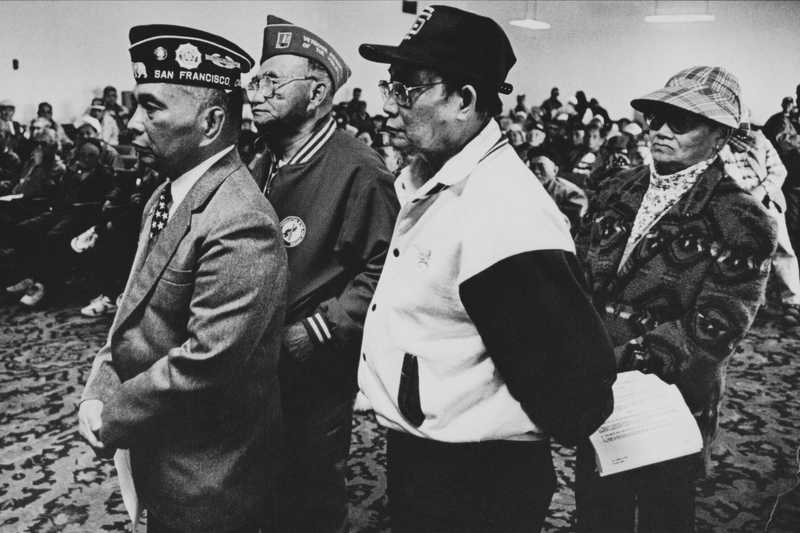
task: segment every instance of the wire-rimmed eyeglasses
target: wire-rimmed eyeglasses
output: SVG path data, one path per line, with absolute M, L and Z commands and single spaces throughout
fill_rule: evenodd
M 284 79 L 275 78 L 268 76 L 254 76 L 249 82 L 247 86 L 247 91 L 262 93 L 268 98 L 274 95 L 275 91 L 292 82 L 296 81 L 313 80 L 317 81 L 317 78 L 312 76 L 296 77 Z
M 383 80 L 378 83 L 378 87 L 385 103 L 391 96 L 399 106 L 406 107 L 410 107 L 414 100 L 413 92 L 422 89 L 426 89 L 436 85 L 445 83 L 441 81 L 413 86 L 407 86 L 400 82 Z

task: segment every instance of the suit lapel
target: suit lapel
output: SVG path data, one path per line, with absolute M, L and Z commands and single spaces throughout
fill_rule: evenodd
M 142 229 L 136 261 L 132 270 L 131 278 L 115 322 L 116 327 L 121 326 L 130 315 L 143 301 L 151 291 L 169 262 L 178 246 L 190 227 L 191 213 L 190 205 L 184 200 L 159 234 L 155 243 L 147 254 L 149 235 L 149 224 Z
M 201 209 L 211 195 L 225 179 L 242 165 L 236 148 L 215 163 L 194 185 L 159 235 L 151 250 L 147 254 L 150 222 L 152 218 L 155 204 L 152 198 L 158 198 L 166 183 L 157 189 L 151 199 L 149 211 L 141 231 L 135 260 L 119 311 L 112 326 L 112 336 L 145 300 L 155 286 L 191 226 L 192 212 Z
M 168 182 L 164 182 L 154 191 L 144 208 L 136 252 L 121 300 L 120 305 L 111 327 L 112 336 L 120 323 L 123 316 L 127 318 L 132 310 L 131 304 L 132 300 L 129 296 L 133 285 L 139 271 L 140 271 L 146 257 L 149 237 L 149 230 L 154 213 L 155 205 L 163 190 L 167 186 Z

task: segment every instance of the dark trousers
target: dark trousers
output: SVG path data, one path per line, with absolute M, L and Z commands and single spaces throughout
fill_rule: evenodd
M 150 513 L 148 513 L 147 522 L 147 533 L 191 533 L 191 530 L 176 529 L 169 526 L 160 521 Z M 217 533 L 259 533 L 260 529 L 257 525 L 250 525 L 228 530 L 220 531 Z
M 556 484 L 549 442 L 492 441 L 468 443 L 447 443 L 414 437 L 407 434 L 390 430 L 387 438 L 388 486 L 389 508 L 393 533 L 421 533 L 536 532 L 542 528 Z
M 787 206 L 785 216 L 792 246 L 796 254 L 800 254 L 800 184 L 790 185 L 787 183 L 783 188 Z M 800 174 L 800 168 L 794 171 Z M 800 181 L 795 178 L 795 182 Z
M 95 208 L 72 209 L 61 213 L 46 213 L 23 221 L 15 227 L 14 244 L 17 251 L 21 273 L 43 283 L 49 287 L 62 283 L 74 260 L 70 245 L 71 238 L 95 223 L 99 217 L 99 210 Z
M 91 252 L 93 260 L 93 278 L 97 283 L 99 292 L 112 300 L 122 292 L 131 269 L 135 255 L 138 237 L 138 226 L 128 226 L 120 224 L 109 229 L 104 229 L 101 233 L 94 248 Z
M 331 533 L 347 530 L 347 505 L 346 470 L 349 451 L 354 401 L 349 400 L 321 408 L 316 408 L 302 413 L 286 411 L 284 415 L 285 443 L 283 470 L 278 487 L 278 531 L 297 533 Z
M 595 472 L 596 462 L 593 448 L 588 442 L 578 446 L 576 473 L 576 502 L 577 532 L 584 533 L 694 533 L 695 499 L 695 486 L 700 460 L 697 455 L 681 458 L 602 478 Z

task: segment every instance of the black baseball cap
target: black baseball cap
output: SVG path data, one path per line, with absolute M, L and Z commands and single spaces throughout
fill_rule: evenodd
M 373 44 L 362 44 L 359 48 L 360 55 L 370 61 L 381 63 L 403 63 L 435 69 L 444 73 L 464 76 L 468 79 L 493 85 L 499 93 L 510 94 L 514 87 L 505 81 L 506 76 L 516 60 L 512 47 L 505 33 L 497 23 L 489 18 L 448 6 L 433 5 L 427 7 L 421 12 L 400 44 L 396 46 Z

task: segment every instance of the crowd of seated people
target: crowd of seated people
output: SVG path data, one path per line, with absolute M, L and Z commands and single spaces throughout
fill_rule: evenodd
M 67 128 L 52 120 L 53 108 L 48 102 L 41 102 L 29 128 L 13 127 L 13 102 L 3 101 L 0 137 L 0 246 L 7 273 L 6 293 L 19 299 L 20 304 L 32 307 L 41 304 L 47 297 L 57 294 L 75 268 L 81 269 L 100 294 L 80 311 L 86 316 L 99 316 L 116 311 L 115 300 L 122 291 L 134 255 L 143 205 L 160 181 L 145 159 L 132 155 L 132 147 L 119 145 L 128 111 L 118 103 L 116 89 L 106 86 L 103 98 L 93 98 L 85 114 Z
M 43 101 L 27 130 L 13 119 L 15 108 L 9 100 L 0 101 L 0 218 L 0 257 L 13 265 L 11 272 L 15 278 L 5 291 L 18 296 L 22 305 L 39 305 L 47 295 L 58 291 L 71 270 L 80 266 L 94 283 L 97 296 L 80 311 L 86 316 L 113 314 L 133 259 L 143 206 L 161 181 L 156 171 L 125 142 L 129 110 L 119 104 L 115 87 L 105 87 L 102 97 L 93 98 L 84 115 L 68 129 L 53 120 L 53 106 Z M 580 89 L 570 101 L 561 102 L 559 89 L 555 87 L 541 105 L 528 107 L 524 93 L 516 96 L 516 106 L 496 118 L 505 137 L 549 193 L 576 231 L 591 199 L 602 187 L 605 179 L 626 168 L 650 164 L 648 132 L 644 120 L 612 119 L 596 98 L 589 98 Z M 740 185 L 762 199 L 765 207 L 788 224 L 785 241 L 777 251 L 773 267 L 786 321 L 792 325 L 800 324 L 800 284 L 794 252 L 799 234 L 797 209 L 800 172 L 800 127 L 796 102 L 789 96 L 782 101 L 782 109 L 766 122 L 762 133 L 745 123 L 725 150 L 726 163 L 740 179 Z M 408 163 L 391 145 L 383 114 L 370 116 L 360 88 L 355 88 L 351 99 L 340 102 L 333 108 L 337 126 L 375 149 L 395 175 Z M 239 149 L 246 164 L 260 150 L 258 136 L 245 110 Z

